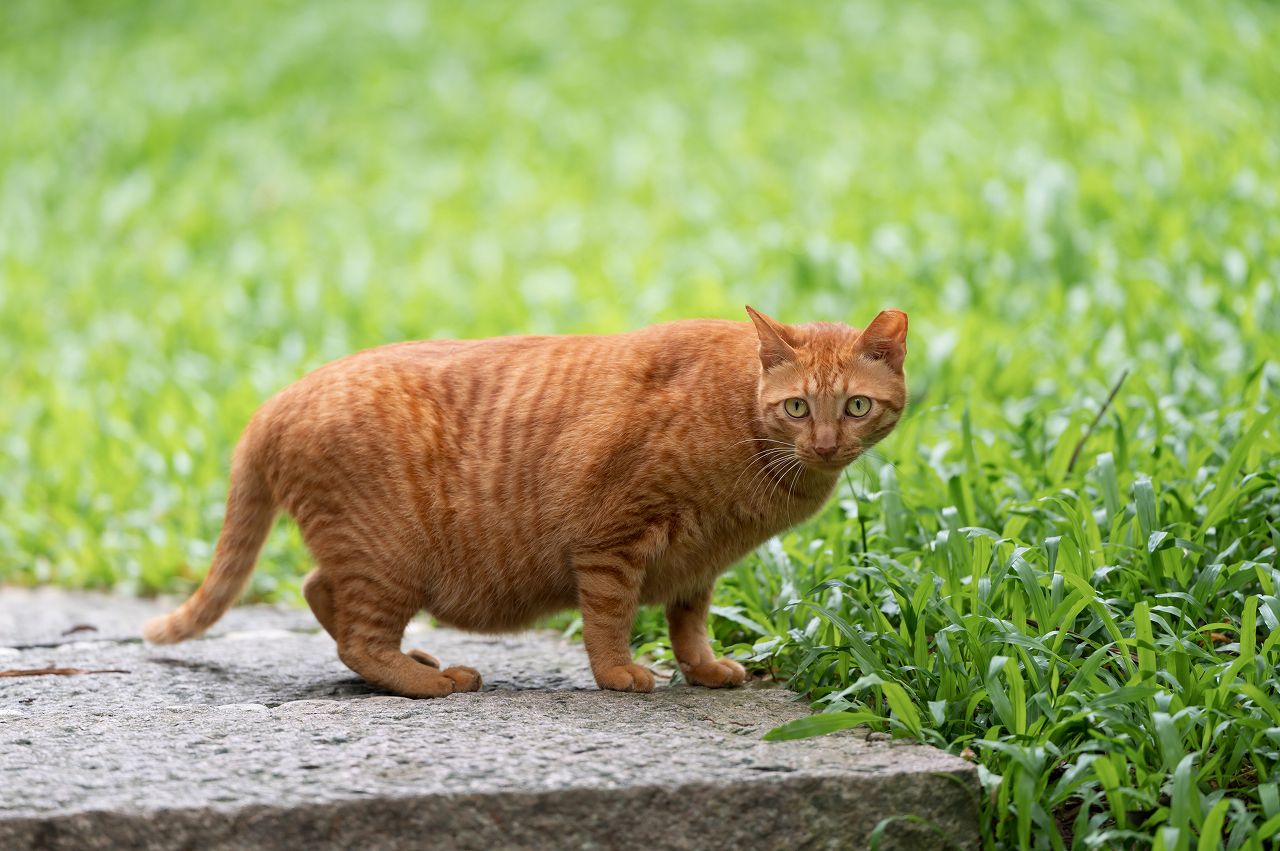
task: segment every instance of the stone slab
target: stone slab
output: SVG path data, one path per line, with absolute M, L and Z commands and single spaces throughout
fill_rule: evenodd
M 100 640 L 117 641 L 139 641 L 140 624 L 148 617 L 171 610 L 183 600 L 179 598 L 146 599 L 99 593 L 73 593 L 50 587 L 27 589 L 0 586 L 0 647 L 29 646 L 57 646 L 70 643 Z M 309 611 L 265 606 L 232 608 L 207 634 L 209 638 L 243 630 L 273 628 L 292 630 L 314 630 L 319 628 Z
M 413 624 L 405 646 L 422 646 L 449 664 L 473 664 L 486 678 L 482 692 L 416 701 L 380 694 L 339 663 L 332 642 L 305 613 L 254 606 L 235 610 L 212 637 L 170 647 L 147 647 L 134 638 L 143 619 L 170 605 L 101 595 L 0 589 L 0 669 L 59 667 L 124 670 L 128 673 L 0 678 L 0 848 L 563 848 L 862 848 L 881 820 L 897 818 L 884 833 L 885 849 L 978 845 L 975 766 L 936 750 L 850 732 L 806 741 L 766 743 L 760 737 L 779 723 L 808 714 L 806 704 L 787 690 L 760 684 L 722 692 L 672 684 L 645 695 L 596 691 L 581 647 L 545 631 L 492 638 Z M 99 630 L 60 634 L 73 625 L 97 622 Z

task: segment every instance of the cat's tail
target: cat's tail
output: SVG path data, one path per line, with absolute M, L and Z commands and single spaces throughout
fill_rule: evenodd
M 219 537 L 211 567 L 201 587 L 172 613 L 151 619 L 144 625 L 142 634 L 145 640 L 154 644 L 172 644 L 198 636 L 215 623 L 236 601 L 245 587 L 276 514 L 275 501 L 267 480 L 252 426 L 237 447 L 233 460 L 224 524 Z

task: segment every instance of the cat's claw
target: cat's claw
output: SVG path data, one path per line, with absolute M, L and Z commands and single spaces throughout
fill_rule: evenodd
M 692 685 L 714 688 L 737 686 L 745 682 L 747 678 L 746 670 L 741 664 L 731 659 L 723 658 L 695 665 L 681 664 L 681 669 L 687 682 Z
M 482 685 L 482 677 L 476 669 L 465 666 L 455 666 L 444 669 L 441 673 L 455 682 L 455 692 L 471 692 L 478 691 Z
M 596 674 L 596 681 L 598 686 L 603 689 L 648 693 L 653 691 L 655 684 L 654 674 L 648 669 L 640 665 L 632 663 L 605 669 Z

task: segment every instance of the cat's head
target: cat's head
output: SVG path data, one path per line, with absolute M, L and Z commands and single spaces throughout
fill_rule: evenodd
M 748 307 L 747 311 L 758 333 L 760 366 L 758 413 L 764 436 L 782 444 L 763 444 L 785 452 L 786 445 L 792 446 L 795 457 L 811 468 L 835 473 L 893 430 L 908 400 L 903 365 L 906 354 L 907 315 L 899 310 L 882 310 L 866 328 L 860 330 L 839 324 L 817 323 L 797 326 L 785 325 Z

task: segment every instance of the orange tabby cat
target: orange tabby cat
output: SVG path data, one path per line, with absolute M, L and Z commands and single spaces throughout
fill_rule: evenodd
M 783 325 L 747 307 L 752 323 L 710 320 L 679 321 L 615 336 L 524 337 L 403 343 L 361 352 L 318 369 L 268 400 L 252 419 L 235 451 L 225 521 L 210 571 L 202 587 L 176 611 L 146 624 L 145 639 L 162 645 L 190 638 L 210 627 L 239 597 L 279 508 L 294 517 L 318 566 L 305 578 L 304 595 L 346 664 L 369 682 L 404 696 L 431 697 L 479 689 L 481 677 L 472 667 L 444 667 L 424 651 L 401 651 L 404 628 L 420 609 L 452 627 L 489 632 L 520 629 L 549 613 L 578 606 L 593 677 L 601 688 L 650 692 L 655 676 L 629 656 L 629 631 L 638 605 L 664 603 L 673 651 L 688 683 L 713 687 L 741 684 L 747 675 L 740 663 L 714 657 L 705 628 L 715 577 L 752 548 L 817 511 L 829 497 L 843 468 L 893 429 L 907 400 L 903 373 L 907 316 L 886 310 L 862 331 L 838 324 Z

